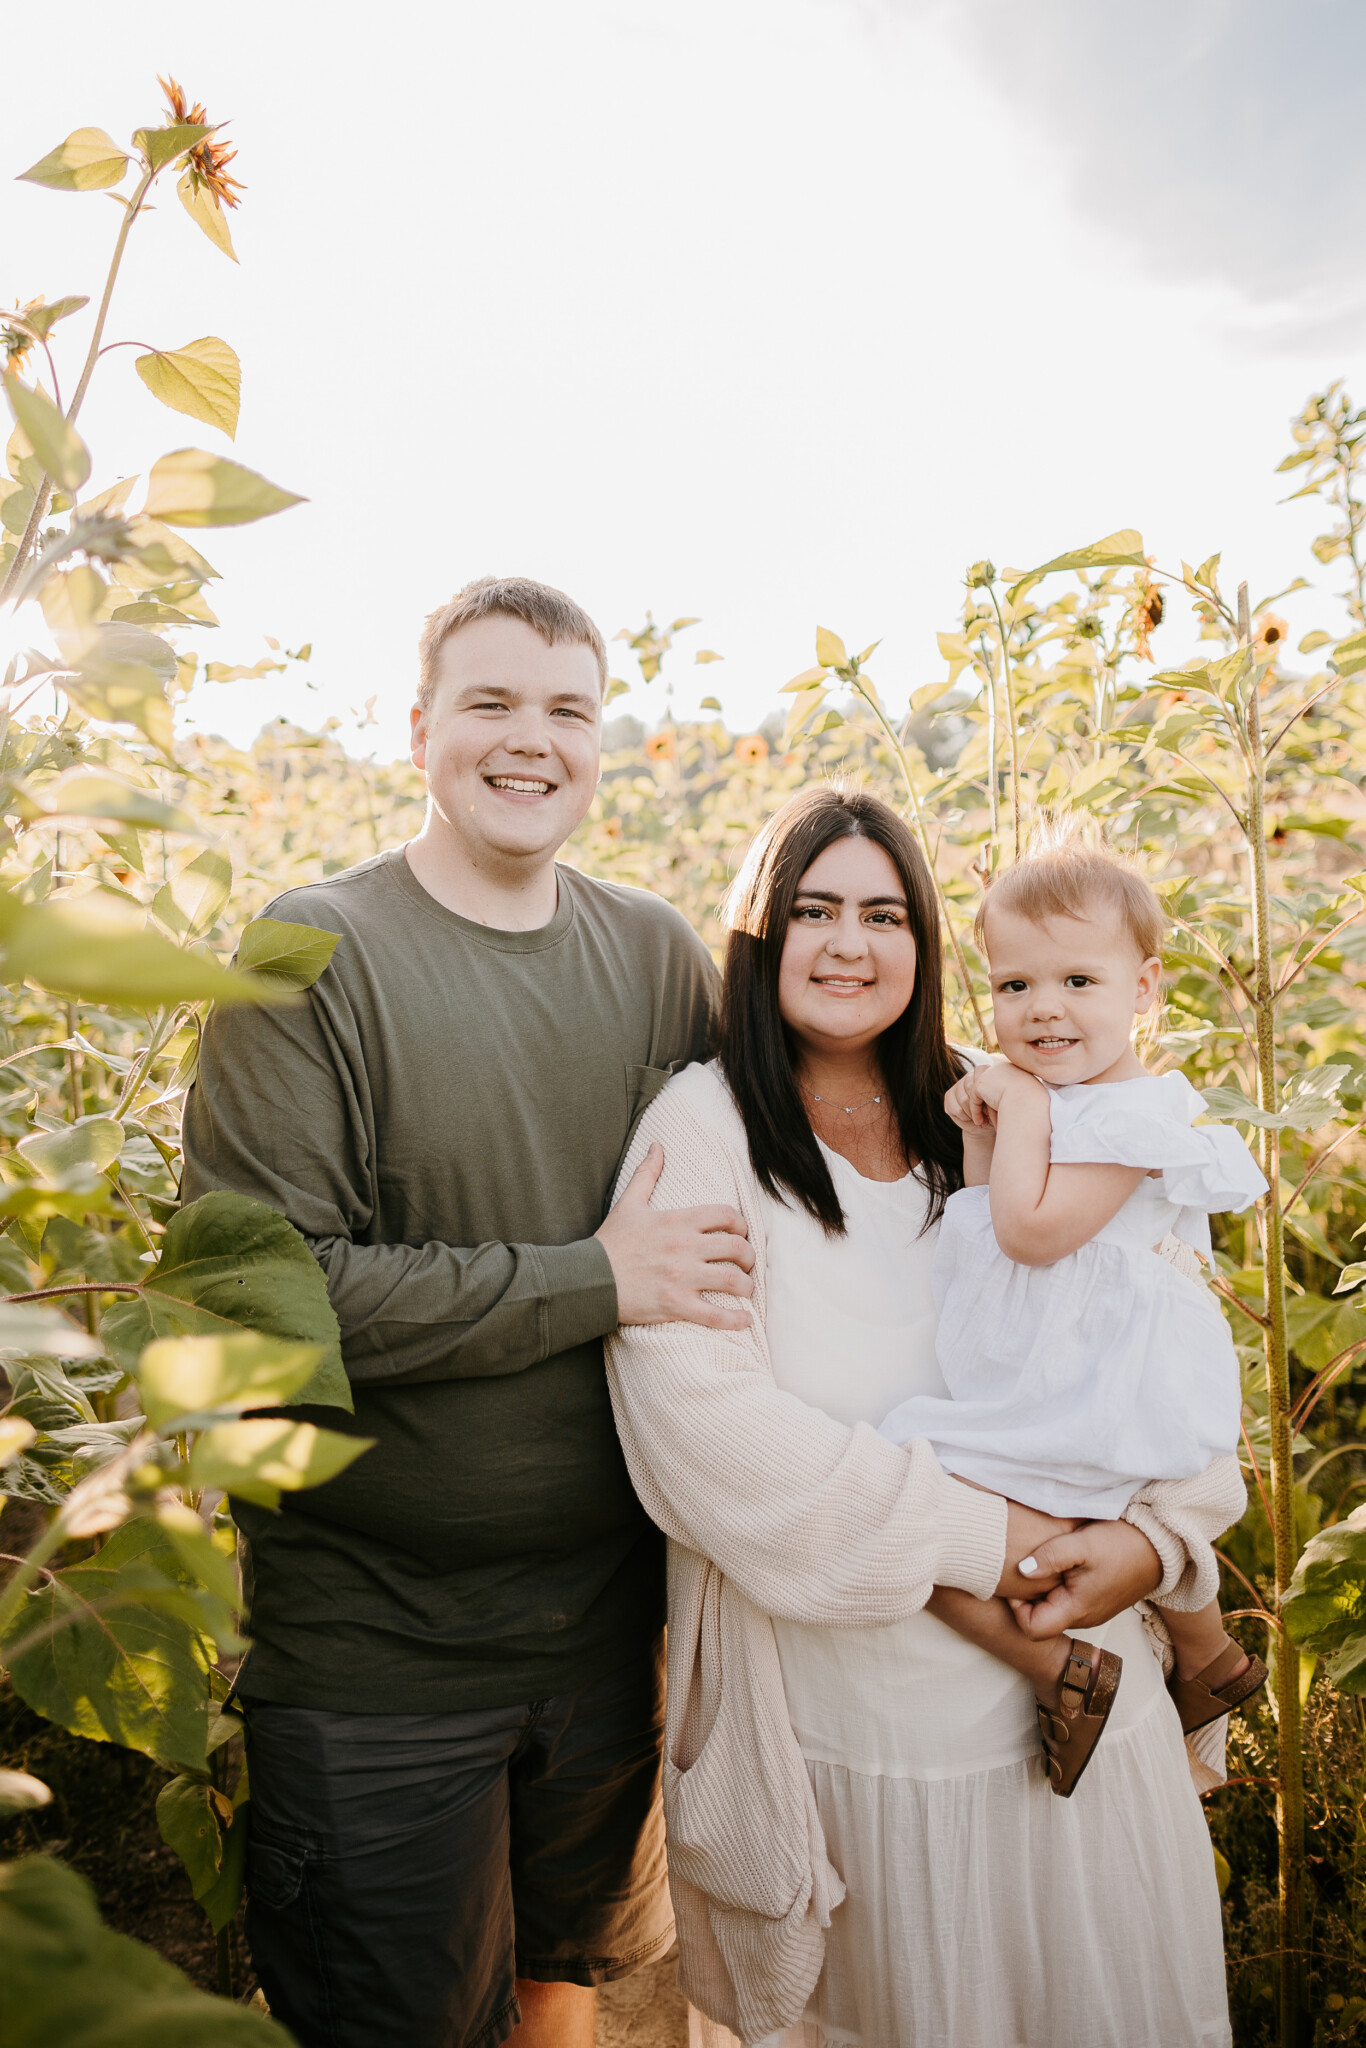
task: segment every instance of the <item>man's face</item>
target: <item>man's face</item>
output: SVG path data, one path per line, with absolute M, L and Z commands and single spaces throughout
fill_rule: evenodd
M 585 816 L 597 786 L 602 705 L 598 665 L 593 650 L 582 643 L 547 645 L 529 625 L 497 614 L 458 628 L 441 646 L 431 703 L 413 710 L 412 760 L 426 773 L 430 800 L 477 867 L 495 861 L 533 864 L 552 857 Z

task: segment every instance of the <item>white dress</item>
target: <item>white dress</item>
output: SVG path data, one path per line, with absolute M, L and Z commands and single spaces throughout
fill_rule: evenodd
M 787 1701 L 811 1777 L 831 1856 L 848 1889 L 829 1930 L 825 1965 L 803 2023 L 783 2037 L 789 2048 L 1229 2048 L 1220 1912 L 1210 1840 L 1189 1773 L 1178 1721 L 1136 1614 L 1126 1613 L 1093 1635 L 1124 1656 L 1124 1676 L 1106 1735 L 1071 1801 L 1053 1796 L 1043 1775 L 1032 1688 L 1016 1674 L 924 1612 L 892 1627 L 834 1629 L 774 1621 Z M 928 1199 L 918 1177 L 875 1184 L 828 1150 L 826 1156 L 850 1224 L 846 1237 L 831 1240 L 804 1212 L 774 1204 L 768 1243 L 768 1342 L 777 1384 L 845 1422 L 877 1421 L 907 1388 L 943 1396 L 930 1287 L 935 1231 L 920 1236 Z
M 1160 1170 L 1160 1178 L 1144 1178 L 1117 1214 L 1087 1244 L 1049 1266 L 1017 1265 L 996 1245 L 987 1187 L 964 1188 L 947 1203 L 934 1261 L 933 1292 L 941 1316 L 937 1351 L 947 1394 L 918 1392 L 887 1414 L 881 1432 L 898 1443 L 927 1438 L 946 1469 L 1053 1515 L 1115 1519 L 1146 1481 L 1192 1477 L 1238 1448 L 1241 1392 L 1236 1352 L 1219 1305 L 1207 1288 L 1155 1253 L 1168 1232 L 1209 1256 L 1209 1212 L 1244 1209 L 1267 1185 L 1238 1133 L 1225 1126 L 1192 1127 L 1205 1102 L 1180 1073 L 1118 1082 L 1050 1088 L 1053 1163 L 1109 1163 Z

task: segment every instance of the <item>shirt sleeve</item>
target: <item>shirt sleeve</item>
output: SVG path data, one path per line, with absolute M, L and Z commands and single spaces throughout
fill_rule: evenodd
M 323 1270 L 341 1329 L 344 1363 L 353 1385 L 407 1384 L 509 1374 L 605 1334 L 617 1322 L 616 1288 L 606 1251 L 595 1238 L 556 1247 L 492 1242 L 468 1247 L 367 1243 L 376 1211 L 369 1175 L 375 1140 L 361 1063 L 347 1054 L 351 1039 L 345 993 L 331 969 L 300 1004 L 285 1008 L 241 1006 L 213 1011 L 205 1028 L 198 1071 L 185 1111 L 182 1199 L 188 1202 L 217 1187 L 242 1192 L 284 1215 L 306 1239 Z
M 767 1614 L 829 1626 L 885 1625 L 921 1609 L 935 1583 L 956 1586 L 987 1599 L 995 1592 L 1005 1558 L 1006 1502 L 951 1480 L 924 1442 L 894 1447 L 864 1423 L 850 1428 L 774 1384 L 763 1330 L 762 1223 L 751 1180 L 718 1132 L 690 1112 L 687 1094 L 701 1085 L 695 1073 L 671 1085 L 648 1111 L 621 1171 L 632 1171 L 651 1141 L 662 1142 L 666 1163 L 653 1202 L 662 1209 L 719 1201 L 744 1212 L 758 1259 L 752 1324 L 744 1331 L 718 1332 L 685 1323 L 623 1328 L 607 1341 L 608 1381 L 626 1460 L 643 1506 L 669 1537 L 713 1560 L 752 1604 Z
M 1164 1196 L 1176 1206 L 1212 1213 L 1242 1211 L 1266 1191 L 1266 1181 L 1238 1133 L 1225 1125 L 1194 1125 L 1191 1119 L 1205 1113 L 1204 1101 L 1179 1073 L 1068 1091 L 1051 1096 L 1052 1132 L 1050 1154 L 1053 1164 L 1111 1163 L 1162 1171 Z

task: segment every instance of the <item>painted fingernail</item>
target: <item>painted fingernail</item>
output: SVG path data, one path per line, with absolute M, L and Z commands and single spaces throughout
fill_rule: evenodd
M 1021 1560 L 1018 1566 L 1019 1573 L 1026 1577 L 1032 1577 L 1040 1570 L 1036 1558 L 1030 1556 Z

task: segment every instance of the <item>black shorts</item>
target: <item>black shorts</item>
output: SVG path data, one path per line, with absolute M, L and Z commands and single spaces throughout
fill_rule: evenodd
M 493 2048 L 519 2024 L 514 1978 L 593 1985 L 628 1975 L 663 1952 L 672 1938 L 659 1793 L 663 1714 L 663 1657 L 653 1654 L 571 1695 L 501 1710 L 422 1714 L 345 1714 L 245 1700 L 250 1778 L 247 1935 L 270 2009 L 304 2048 Z

